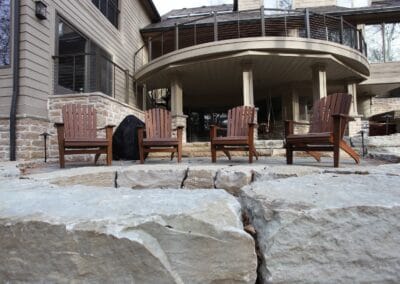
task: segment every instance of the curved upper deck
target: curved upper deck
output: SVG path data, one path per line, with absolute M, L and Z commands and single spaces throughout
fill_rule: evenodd
M 307 54 L 328 54 L 362 76 L 369 76 L 369 66 L 366 56 L 366 45 L 361 33 L 358 29 L 341 18 L 310 12 L 306 9 L 302 11 L 277 11 L 273 15 L 270 10 L 253 10 L 237 12 L 215 12 L 210 14 L 193 16 L 191 20 L 176 18 L 165 21 L 160 25 L 149 27 L 142 31 L 147 44 L 137 51 L 135 55 L 135 78 L 139 79 L 165 67 L 169 65 L 194 60 L 241 52 L 248 50 L 269 52 L 277 54 L 286 53 L 302 55 Z

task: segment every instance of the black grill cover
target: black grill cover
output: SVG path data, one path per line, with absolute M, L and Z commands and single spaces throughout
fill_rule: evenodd
M 113 160 L 139 160 L 139 153 L 137 132 L 137 128 L 145 125 L 140 119 L 133 115 L 126 116 L 117 128 L 113 135 Z

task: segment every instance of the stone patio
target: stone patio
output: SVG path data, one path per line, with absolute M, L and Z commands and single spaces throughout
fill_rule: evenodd
M 263 157 L 249 165 L 246 157 L 233 157 L 232 161 L 221 157 L 216 164 L 211 164 L 209 158 L 184 158 L 181 164 L 165 159 L 150 159 L 143 165 L 130 161 L 115 161 L 112 167 L 92 166 L 88 163 L 67 164 L 67 168 L 59 170 L 57 162 L 0 163 L 0 249 L 0 279 L 7 282 L 86 282 L 90 281 L 132 283 L 255 283 L 256 279 L 261 283 L 355 283 L 364 282 L 395 283 L 400 281 L 400 256 L 394 248 L 400 247 L 400 224 L 397 220 L 400 208 L 400 165 L 372 159 L 363 159 L 360 166 L 345 157 L 341 161 L 341 168 L 333 168 L 332 158 L 323 156 L 321 164 L 310 158 L 296 157 L 293 166 L 286 165 L 284 157 Z

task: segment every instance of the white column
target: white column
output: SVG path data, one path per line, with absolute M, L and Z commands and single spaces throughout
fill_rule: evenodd
M 291 105 L 292 103 L 292 119 L 296 121 L 298 121 L 300 116 L 299 101 L 299 96 L 295 88 L 292 88 Z
M 254 106 L 254 101 L 253 80 L 253 72 L 251 64 L 244 64 L 243 67 L 242 75 L 243 81 L 243 105 L 250 106 Z
M 348 82 L 347 85 L 347 93 L 351 95 L 352 95 L 352 101 L 350 111 L 350 115 L 355 116 L 359 115 L 358 114 L 357 101 L 357 84 L 353 82 Z
M 171 81 L 171 109 L 172 115 L 183 115 L 183 93 L 182 84 L 178 76 L 175 76 Z
M 312 67 L 312 84 L 313 98 L 314 102 L 322 98 L 327 96 L 327 85 L 326 70 L 325 65 L 321 64 L 317 64 L 313 66 Z
M 170 84 L 171 92 L 171 104 L 172 124 L 172 128 L 176 128 L 178 126 L 182 126 L 184 127 L 183 132 L 183 143 L 186 143 L 186 131 L 187 127 L 186 122 L 187 117 L 183 112 L 183 90 L 182 83 L 178 75 L 175 75 L 171 80 L 171 86 Z

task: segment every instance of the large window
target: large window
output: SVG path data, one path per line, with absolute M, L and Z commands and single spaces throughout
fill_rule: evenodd
M 371 63 L 387 62 L 400 61 L 400 23 L 382 23 L 384 24 L 372 25 L 365 25 L 365 40 L 367 44 L 368 50 L 368 58 Z
M 118 20 L 120 11 L 119 10 L 119 0 L 92 0 L 92 2 L 107 18 L 114 26 L 118 28 Z
M 58 40 L 57 44 L 58 48 L 57 63 L 58 70 L 57 87 L 56 92 L 59 94 L 68 94 L 72 92 L 94 92 L 98 91 L 108 95 L 112 95 L 113 79 L 113 65 L 110 55 L 95 43 L 83 35 L 76 29 L 60 18 L 58 19 Z
M 10 0 L 0 0 L 0 67 L 2 67 L 10 65 L 10 53 L 11 29 L 10 24 L 11 26 L 10 16 L 11 18 L 10 11 Z

